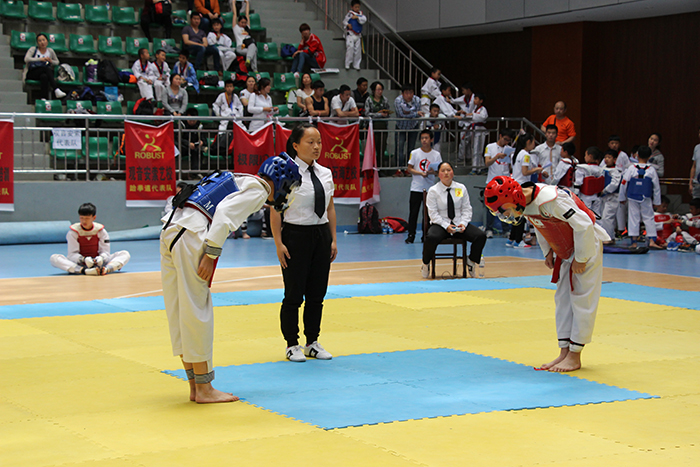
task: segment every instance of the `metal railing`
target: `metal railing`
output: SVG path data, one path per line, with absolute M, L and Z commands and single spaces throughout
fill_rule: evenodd
M 369 12 L 368 19 L 364 25 L 362 33 L 365 51 L 368 59 L 392 81 L 400 87 L 404 82 L 419 86 L 429 78 L 429 71 L 433 66 L 430 62 L 409 45 L 395 30 L 392 26 L 383 21 L 379 15 L 367 4 L 363 3 L 362 8 L 365 13 Z M 323 13 L 326 30 L 329 22 L 343 30 L 342 22 L 350 7 L 350 2 L 346 0 L 309 0 Z M 443 75 L 442 80 L 457 89 L 454 83 Z
M 54 175 L 56 179 L 96 179 L 123 178 L 125 174 L 125 158 L 120 152 L 125 120 L 156 123 L 175 121 L 174 143 L 181 156 L 176 159 L 176 168 L 180 179 L 208 173 L 214 170 L 234 170 L 237 162 L 228 150 L 233 138 L 231 123 L 225 133 L 218 130 L 221 121 L 233 122 L 229 117 L 211 117 L 138 116 L 77 114 L 13 113 L 0 115 L 0 119 L 15 119 L 15 173 L 27 174 L 26 178 L 34 174 Z M 417 118 L 411 121 L 413 128 L 405 129 L 397 128 L 397 123 L 406 124 L 407 119 L 393 118 L 360 118 L 361 158 L 366 144 L 369 121 L 373 122 L 377 167 L 382 175 L 390 175 L 405 169 L 411 150 L 420 145 L 419 134 L 424 127 L 435 128 L 428 122 L 441 125 L 434 132 L 436 145 L 444 160 L 453 163 L 457 170 L 483 169 L 483 146 L 497 139 L 499 130 L 506 128 L 531 132 L 541 140 L 542 132 L 531 122 L 523 118 L 489 118 L 484 129 L 473 129 L 467 120 L 442 118 L 436 119 Z M 83 144 L 80 150 L 53 149 L 52 144 L 52 128 L 79 129 Z M 334 118 L 280 117 L 273 120 L 290 128 L 299 122 L 315 121 L 338 122 Z M 44 121 L 49 119 L 61 120 L 61 127 L 48 120 L 49 127 L 31 121 Z M 201 122 L 196 128 L 188 129 L 183 126 L 186 120 Z M 248 117 L 232 120 L 245 124 L 254 119 Z M 64 126 L 69 119 L 72 125 Z M 471 159 L 476 152 L 478 158 Z

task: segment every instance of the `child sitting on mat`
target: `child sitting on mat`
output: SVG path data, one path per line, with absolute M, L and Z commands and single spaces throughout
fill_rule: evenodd
M 50 257 L 51 265 L 72 274 L 80 274 L 98 276 L 118 271 L 131 259 L 128 251 L 124 250 L 111 254 L 109 235 L 102 224 L 95 222 L 96 214 L 96 207 L 91 203 L 85 203 L 80 206 L 78 211 L 80 222 L 72 225 L 66 237 L 68 244 L 68 255 L 55 254 Z

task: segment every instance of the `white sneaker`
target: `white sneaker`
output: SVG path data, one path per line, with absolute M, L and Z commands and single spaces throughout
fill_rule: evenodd
M 468 273 L 471 278 L 477 278 L 477 264 L 472 261 L 468 258 L 466 259 L 467 263 L 467 267 Z
M 487 239 L 493 238 L 494 234 L 493 236 L 493 231 L 491 230 L 486 230 L 486 235 Z
M 304 347 L 304 354 L 308 357 L 315 358 L 321 360 L 328 360 L 332 359 L 332 355 L 327 351 L 316 341 L 311 344 Z
M 286 352 L 286 358 L 293 362 L 305 362 L 306 358 L 304 354 L 300 345 L 294 345 L 296 346 L 287 347 Z
M 513 247 L 515 248 L 524 249 L 528 249 L 533 247 L 523 241 L 522 241 L 519 243 L 514 245 Z
M 59 99 L 61 99 L 65 97 L 66 95 L 66 93 L 61 90 L 57 88 L 54 91 L 55 96 Z
M 430 268 L 429 264 L 422 264 L 421 269 L 421 274 L 424 279 L 427 279 L 429 276 L 430 270 Z
M 294 72 L 294 74 L 293 74 L 295 78 L 299 78 L 300 76 L 299 72 Z

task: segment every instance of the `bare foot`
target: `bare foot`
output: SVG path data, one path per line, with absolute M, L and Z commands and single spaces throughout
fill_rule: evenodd
M 549 371 L 556 372 L 568 372 L 577 370 L 581 368 L 581 361 L 580 352 L 569 352 L 565 358 L 561 361 L 549 369 Z
M 567 356 L 569 352 L 569 348 L 561 348 L 560 350 L 560 354 L 557 358 L 550 362 L 542 365 L 539 369 L 548 370 L 563 361 Z
M 195 401 L 198 403 L 211 403 L 234 402 L 239 400 L 239 398 L 230 393 L 227 393 L 214 389 L 212 385 L 210 383 L 206 384 L 196 385 L 196 394 Z
M 196 401 L 196 386 L 193 379 L 189 380 L 188 381 L 190 388 L 190 401 Z
M 243 233 L 242 238 L 244 239 L 248 239 L 252 238 L 246 233 Z

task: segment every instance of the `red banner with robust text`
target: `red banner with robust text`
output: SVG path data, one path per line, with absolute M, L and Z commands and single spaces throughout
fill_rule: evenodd
M 14 211 L 14 132 L 13 121 L 9 120 L 5 121 L 0 121 L 0 211 Z
M 339 204 L 360 204 L 360 156 L 359 123 L 348 125 L 338 125 L 330 123 L 318 122 L 318 127 L 322 140 L 322 146 L 321 155 L 318 162 L 332 171 L 335 186 L 334 201 Z
M 173 122 L 168 122 L 156 127 L 141 123 L 126 121 L 125 126 L 126 186 L 126 207 L 163 207 L 168 197 L 175 194 L 176 178 Z
M 257 175 L 259 169 L 262 164 L 274 151 L 274 146 L 272 121 L 258 130 L 251 134 L 237 124 L 233 124 L 233 137 L 232 146 L 234 166 L 234 171 L 238 173 L 244 173 Z

